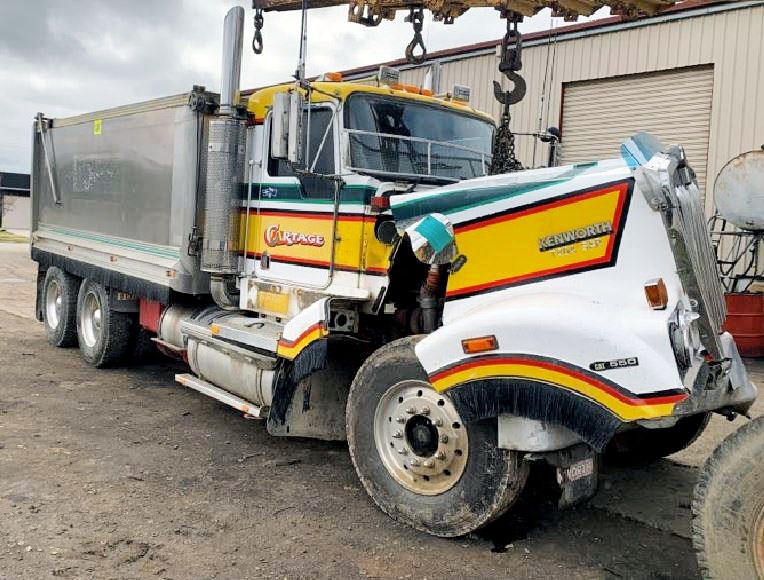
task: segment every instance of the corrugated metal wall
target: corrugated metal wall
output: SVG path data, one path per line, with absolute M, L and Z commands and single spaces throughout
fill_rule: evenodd
M 526 47 L 523 53 L 523 75 L 527 81 L 528 91 L 524 100 L 512 108 L 513 131 L 530 132 L 560 124 L 562 83 L 642 73 L 711 63 L 714 70 L 712 108 L 707 171 L 709 186 L 720 169 L 728 160 L 742 152 L 760 147 L 764 140 L 764 6 L 760 3 L 735 3 L 735 9 L 707 13 L 641 26 L 635 26 Z M 472 87 L 471 106 L 491 112 L 498 118 L 500 111 L 492 92 L 492 80 L 503 80 L 497 69 L 498 60 L 494 53 L 442 62 L 440 90 L 449 90 L 455 82 Z M 523 163 L 529 166 L 545 164 L 547 146 L 529 137 L 518 137 L 518 152 Z M 424 77 L 425 67 L 402 71 L 402 82 L 420 85 Z
M 692 167 L 695 171 L 701 191 L 705 191 L 707 162 L 713 94 L 713 66 L 699 66 L 678 68 L 665 71 L 622 76 L 565 84 L 562 111 L 562 131 L 564 139 L 561 145 L 559 159 L 561 164 L 577 163 L 609 156 L 630 136 L 642 131 L 649 132 L 664 143 L 681 143 Z M 640 94 L 636 100 L 633 94 Z

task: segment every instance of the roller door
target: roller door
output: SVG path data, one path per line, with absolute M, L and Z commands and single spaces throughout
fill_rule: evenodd
M 563 95 L 561 164 L 575 163 L 616 156 L 623 140 L 635 133 L 645 131 L 653 134 L 666 144 L 674 143 L 683 145 L 691 165 L 697 174 L 701 192 L 705 192 L 706 175 L 713 81 L 713 66 L 674 69 L 653 73 L 632 75 L 589 81 L 564 83 Z

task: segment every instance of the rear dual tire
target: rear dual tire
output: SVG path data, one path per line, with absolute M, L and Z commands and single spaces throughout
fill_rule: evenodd
M 104 368 L 116 366 L 124 360 L 129 349 L 134 322 L 130 314 L 116 311 L 111 308 L 108 294 L 104 287 L 93 281 L 85 279 L 80 287 L 77 300 L 77 332 L 80 350 L 85 361 L 97 368 Z
M 426 374 L 414 352 L 414 346 L 422 337 L 408 337 L 393 342 L 374 352 L 360 369 L 351 387 L 347 407 L 347 434 L 351 457 L 362 484 L 376 504 L 391 517 L 419 530 L 441 537 L 460 536 L 481 528 L 503 514 L 519 496 L 527 477 L 527 466 L 519 453 L 501 449 L 497 445 L 497 423 L 493 419 L 464 424 L 447 395 L 439 394 L 429 385 Z
M 48 342 L 53 346 L 62 348 L 77 346 L 77 302 L 80 279 L 56 267 L 49 267 L 46 272 L 41 295 L 43 321 Z

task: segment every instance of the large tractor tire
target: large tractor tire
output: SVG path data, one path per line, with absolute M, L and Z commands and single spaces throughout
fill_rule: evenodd
M 77 345 L 77 332 L 76 315 L 78 291 L 80 283 L 80 279 L 56 267 L 49 267 L 44 278 L 42 293 L 42 314 L 48 342 L 55 347 L 71 347 Z
M 111 310 L 108 294 L 101 284 L 86 279 L 80 287 L 77 303 L 77 329 L 80 351 L 86 362 L 98 368 L 103 368 L 115 366 L 123 362 L 131 344 L 131 335 L 133 323 L 133 318 L 128 314 Z
M 426 373 L 415 356 L 414 347 L 421 337 L 408 337 L 393 342 L 375 351 L 366 361 L 357 374 L 349 393 L 346 418 L 347 435 L 352 460 L 362 483 L 374 502 L 388 515 L 419 530 L 441 537 L 461 536 L 484 526 L 504 513 L 518 497 L 526 481 L 528 468 L 519 453 L 501 449 L 497 445 L 497 420 L 487 420 L 464 424 L 449 397 L 436 392 L 428 382 Z
M 697 440 L 706 428 L 712 413 L 701 413 L 679 419 L 673 427 L 658 429 L 650 429 L 643 427 L 639 427 L 617 434 L 606 448 L 605 457 L 607 461 L 619 464 L 637 464 L 655 461 L 678 452 L 688 447 Z
M 693 497 L 693 543 L 698 555 L 699 564 L 704 578 L 745 580 L 764 579 L 764 417 L 759 417 L 726 438 L 716 449 L 703 466 Z

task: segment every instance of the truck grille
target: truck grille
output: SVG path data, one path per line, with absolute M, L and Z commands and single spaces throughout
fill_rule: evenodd
M 676 193 L 682 234 L 688 257 L 695 275 L 702 303 L 701 307 L 705 310 L 709 323 L 716 334 L 720 333 L 726 314 L 726 307 L 724 299 L 723 290 L 717 271 L 715 255 L 712 247 L 698 188 L 693 181 L 688 187 L 676 187 Z

